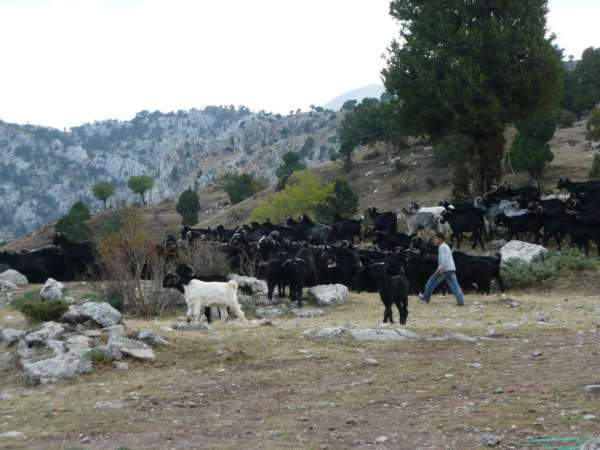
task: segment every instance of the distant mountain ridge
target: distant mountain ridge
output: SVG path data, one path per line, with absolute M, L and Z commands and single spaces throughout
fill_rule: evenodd
M 11 124 L 0 121 L 0 241 L 17 237 L 56 219 L 65 213 L 75 201 L 82 200 L 92 208 L 99 208 L 101 204 L 92 198 L 91 189 L 96 180 L 111 180 L 117 188 L 114 204 L 131 203 L 135 198 L 127 188 L 127 179 L 133 175 L 149 174 L 156 182 L 149 196 L 153 202 L 176 197 L 188 187 L 199 189 L 210 184 L 222 174 L 232 171 L 246 171 L 273 181 L 283 153 L 292 150 L 302 152 L 310 166 L 328 158 L 330 152 L 336 149 L 337 114 L 331 111 L 319 110 L 285 116 L 262 112 L 255 113 L 246 108 L 207 107 L 201 110 L 196 109 L 167 113 L 142 111 L 129 121 L 105 120 L 72 128 L 67 132 L 40 126 Z
M 386 91 L 383 85 L 372 84 L 345 93 L 324 104 L 324 108 L 335 111 L 339 111 L 344 103 L 349 100 L 355 100 L 360 101 L 364 98 L 379 98 Z

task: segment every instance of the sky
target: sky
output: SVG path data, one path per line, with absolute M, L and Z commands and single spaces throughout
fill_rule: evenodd
M 384 64 L 382 57 L 399 28 L 388 14 L 389 0 L 17 0 L 0 0 L 0 119 L 8 122 L 27 123 L 64 128 L 104 119 L 130 119 L 140 110 L 170 111 L 210 105 L 245 105 L 253 109 L 285 113 L 298 108 L 307 109 L 310 104 L 323 104 L 346 91 L 370 84 L 381 83 L 380 72 Z M 599 0 L 550 0 L 549 29 L 558 35 L 557 43 L 577 59 L 588 46 L 600 46 L 600 29 L 597 25 L 600 9 Z

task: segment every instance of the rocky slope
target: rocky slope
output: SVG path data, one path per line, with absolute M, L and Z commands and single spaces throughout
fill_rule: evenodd
M 88 124 L 65 131 L 38 126 L 10 124 L 0 121 L 0 241 L 10 239 L 28 232 L 63 215 L 75 201 L 82 199 L 92 208 L 101 206 L 91 196 L 91 187 L 97 180 L 112 180 L 117 188 L 114 203 L 132 203 L 135 199 L 126 186 L 129 176 L 145 174 L 155 179 L 155 186 L 149 196 L 153 203 L 173 198 L 189 187 L 200 189 L 208 185 L 225 172 L 243 170 L 271 180 L 280 161 L 280 155 L 289 150 L 302 151 L 310 166 L 328 158 L 330 151 L 336 147 L 336 129 L 339 118 L 335 113 L 321 109 L 287 116 L 275 115 L 263 112 L 254 113 L 243 107 L 207 107 L 202 110 L 181 111 L 168 113 L 142 111 L 129 121 L 110 120 Z

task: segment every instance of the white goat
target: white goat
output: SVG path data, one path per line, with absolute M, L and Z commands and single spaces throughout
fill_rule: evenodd
M 187 307 L 187 312 L 186 316 L 188 321 L 192 320 L 198 323 L 200 313 L 205 307 L 214 306 L 221 307 L 221 318 L 223 322 L 227 320 L 228 315 L 227 308 L 231 309 L 240 320 L 246 321 L 245 315 L 241 309 L 237 299 L 238 283 L 233 280 L 226 282 L 205 282 L 200 280 L 188 278 L 181 278 L 176 274 L 171 273 L 166 275 L 163 281 L 163 287 L 175 288 L 184 294 Z

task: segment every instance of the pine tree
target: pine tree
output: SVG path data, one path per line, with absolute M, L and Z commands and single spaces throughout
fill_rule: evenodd
M 198 223 L 199 218 L 198 214 L 201 208 L 198 194 L 190 188 L 182 193 L 179 198 L 176 208 L 177 213 L 182 217 L 182 225 L 192 226 Z

